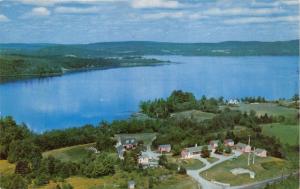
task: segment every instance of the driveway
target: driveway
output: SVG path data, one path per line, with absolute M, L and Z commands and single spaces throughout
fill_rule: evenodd
M 227 187 L 222 185 L 214 183 L 203 178 L 200 174 L 202 172 L 209 169 L 214 166 L 228 160 L 232 159 L 241 155 L 241 153 L 237 151 L 233 151 L 234 154 L 230 156 L 224 156 L 211 153 L 211 157 L 219 158 L 217 159 L 219 160 L 213 163 L 209 163 L 206 159 L 199 157 L 193 159 L 197 159 L 203 162 L 206 165 L 202 168 L 197 170 L 187 170 L 187 174 L 196 180 L 200 184 L 203 189 L 223 189 Z

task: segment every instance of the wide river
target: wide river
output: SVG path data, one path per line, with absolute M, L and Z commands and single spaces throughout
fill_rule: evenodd
M 203 95 L 210 97 L 224 96 L 226 100 L 248 96 L 263 96 L 269 99 L 288 98 L 297 93 L 299 81 L 298 56 L 290 57 L 195 57 L 173 56 L 155 56 L 155 58 L 172 61 L 177 63 L 160 66 L 122 68 L 75 73 L 57 77 L 30 80 L 8 83 L 0 85 L 0 116 L 11 115 L 19 122 L 24 122 L 33 130 L 39 132 L 52 129 L 80 126 L 88 123 L 95 124 L 103 120 L 111 121 L 111 120 L 128 118 L 134 112 L 139 110 L 139 101 L 163 97 L 167 97 L 174 90 L 179 89 L 192 92 L 199 98 Z

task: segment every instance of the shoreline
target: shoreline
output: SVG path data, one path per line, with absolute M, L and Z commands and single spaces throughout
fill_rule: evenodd
M 62 68 L 62 72 L 56 73 L 52 73 L 43 75 L 35 74 L 24 74 L 17 76 L 0 76 L 0 85 L 4 85 L 10 83 L 15 83 L 27 81 L 45 79 L 55 77 L 59 77 L 70 74 L 74 74 L 79 73 L 96 71 L 101 70 L 115 69 L 122 68 L 144 67 L 151 67 L 171 64 L 174 62 L 167 61 L 157 60 L 157 62 L 149 63 L 138 64 L 134 64 L 130 65 L 130 62 L 128 65 L 114 66 L 94 67 L 86 68 L 72 69 L 68 69 Z M 4 80 L 6 81 L 1 81 Z

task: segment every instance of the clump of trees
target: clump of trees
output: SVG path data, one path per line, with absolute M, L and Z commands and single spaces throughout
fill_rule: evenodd
M 180 90 L 176 90 L 172 92 L 172 94 L 166 99 L 161 99 L 163 98 L 152 100 L 154 101 L 144 101 L 140 103 L 140 107 L 141 111 L 151 117 L 156 118 L 165 118 L 169 117 L 171 113 L 176 112 L 193 109 L 200 110 L 207 112 L 211 112 L 216 113 L 219 109 L 218 105 L 222 103 L 223 103 L 223 98 L 217 99 L 219 100 L 212 98 L 208 99 L 204 96 L 199 100 L 197 100 L 193 94 L 188 92 L 184 92 Z
M 209 151 L 207 146 L 206 145 L 202 148 L 201 153 L 201 157 L 204 158 L 209 158 L 210 156 L 210 151 Z
M 218 146 L 216 148 L 215 153 L 218 154 L 223 154 L 224 150 L 224 145 L 220 142 L 218 142 Z
M 100 153 L 95 159 L 89 162 L 83 166 L 83 174 L 88 177 L 92 178 L 96 178 L 102 176 L 113 174 L 115 173 L 115 169 L 114 166 L 116 162 L 117 161 L 108 154 L 106 153 Z
M 263 97 L 260 96 L 256 97 L 249 97 L 241 98 L 241 101 L 247 103 L 265 103 L 268 101 Z

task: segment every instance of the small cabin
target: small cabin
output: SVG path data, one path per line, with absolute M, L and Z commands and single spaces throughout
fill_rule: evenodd
M 228 101 L 228 105 L 235 105 L 239 104 L 239 101 L 236 99 L 231 99 Z
M 251 146 L 249 145 L 245 145 L 247 144 L 241 143 L 240 142 L 235 145 L 236 150 L 238 150 L 244 153 L 246 152 L 247 153 L 251 152 Z
M 254 152 L 256 156 L 263 157 L 267 157 L 267 151 L 265 149 L 257 148 L 257 150 L 256 148 Z
M 122 138 L 121 141 L 121 143 L 125 149 L 131 149 L 136 147 L 137 145 L 137 140 L 134 138 Z
M 135 189 L 135 181 L 128 181 L 128 189 Z
M 181 152 L 181 156 L 183 159 L 187 159 L 191 158 L 200 157 L 202 149 L 205 146 L 199 146 L 195 145 L 194 147 L 184 148 Z M 212 151 L 212 147 L 209 145 L 207 146 L 209 151 Z
M 218 147 L 219 140 L 211 140 L 209 143 L 212 148 L 214 149 Z
M 169 144 L 163 144 L 158 146 L 158 151 L 161 153 L 165 152 L 169 153 L 171 150 L 171 145 Z
M 224 145 L 229 147 L 233 147 L 234 145 L 234 141 L 231 139 L 228 139 L 224 140 Z
M 154 156 L 150 154 L 147 152 L 141 152 L 143 153 L 139 156 L 138 161 L 139 165 L 140 165 L 144 168 L 154 167 L 158 167 L 159 165 L 159 158 L 156 156 Z

